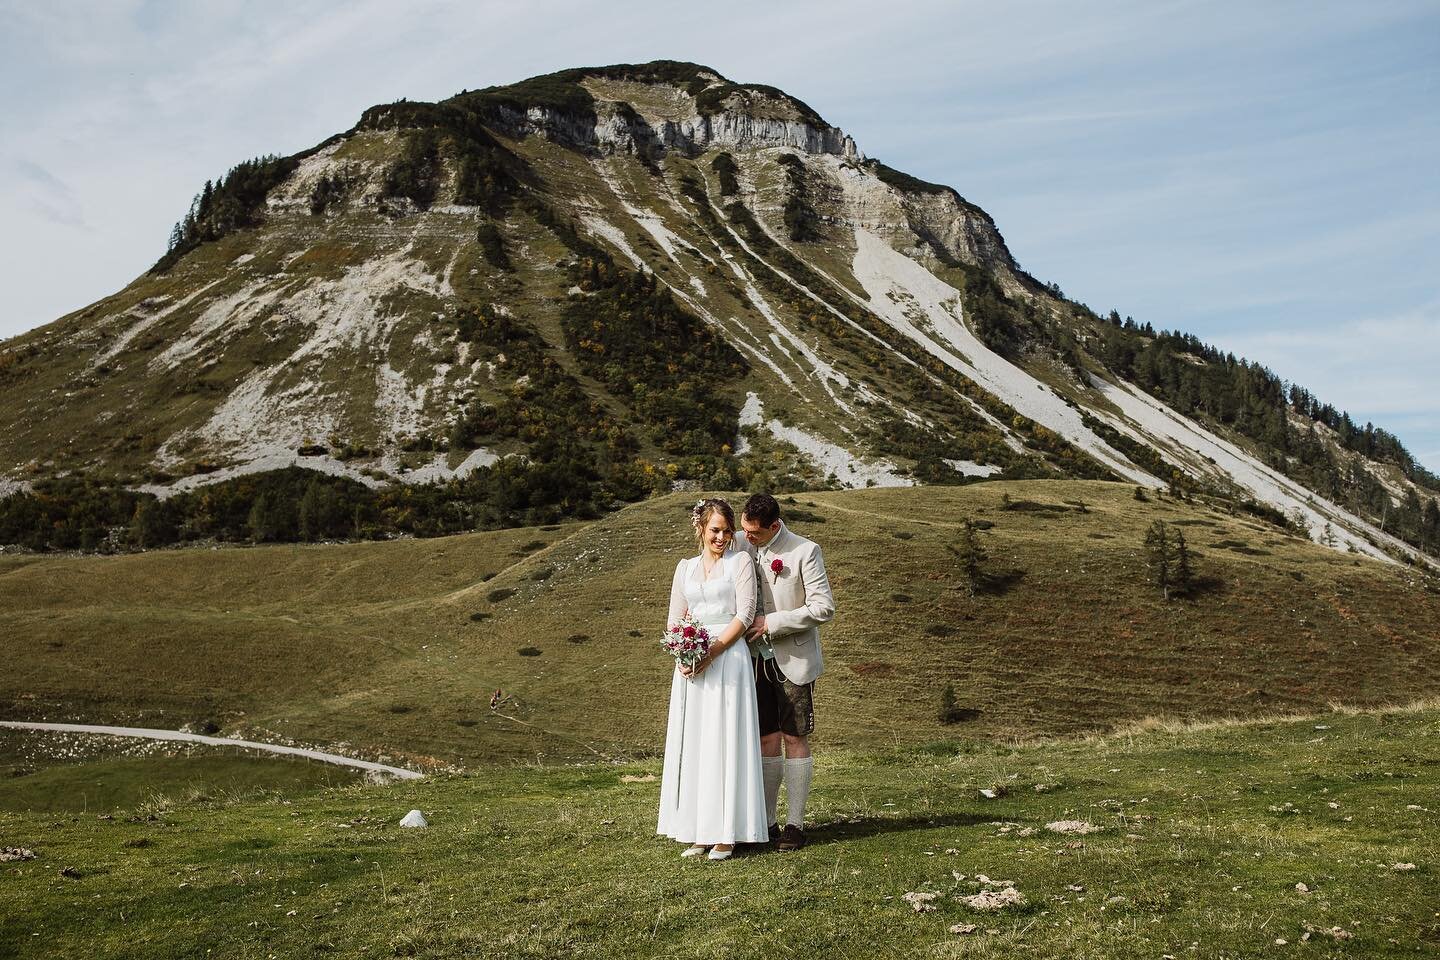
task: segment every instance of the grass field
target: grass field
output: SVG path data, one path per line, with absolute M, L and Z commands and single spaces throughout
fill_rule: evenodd
M 169 798 L 248 798 L 263 795 L 297 796 L 314 791 L 358 782 L 364 776 L 358 771 L 317 762 L 228 748 L 67 734 L 51 734 L 0 730 L 0 810 L 16 812 L 100 814 L 169 802 Z
M 675 561 L 690 552 L 687 494 L 650 501 L 590 523 L 387 543 L 158 552 L 122 557 L 0 557 L 0 609 L 5 610 L 7 669 L 0 677 L 0 717 L 163 726 L 209 721 L 254 738 L 306 742 L 433 769 L 517 760 L 644 759 L 658 751 L 670 666 L 654 646 Z M 1404 702 L 1440 693 L 1440 594 L 1408 571 L 1324 549 L 1247 516 L 1205 504 L 1133 499 L 1130 485 L 1038 481 L 804 494 L 788 505 L 794 528 L 823 544 L 840 612 L 823 634 L 827 667 L 818 689 L 819 740 L 826 749 L 896 749 L 941 738 L 1000 741 L 1101 730 L 1151 716 L 1209 718 Z M 1155 518 L 1185 530 L 1204 586 L 1193 598 L 1166 603 L 1144 580 L 1140 541 Z M 981 534 L 998 587 L 972 598 L 962 589 L 947 550 L 964 518 L 993 524 Z M 946 683 L 955 686 L 964 722 L 943 727 L 936 714 Z
M 889 750 L 831 750 L 819 755 L 810 845 L 796 854 L 757 853 L 719 864 L 679 860 L 679 845 L 654 837 L 658 763 L 510 766 L 381 787 L 349 786 L 288 800 L 177 799 L 129 817 L 0 814 L 2 844 L 30 848 L 37 858 L 0 865 L 0 954 L 19 957 L 683 957 L 870 956 L 1066 958 L 1258 957 L 1424 957 L 1440 951 L 1440 704 L 1419 709 L 1140 731 L 1025 745 L 935 743 Z M 1024 905 L 984 914 L 955 899 L 1008 882 L 1026 899 Z M 430 816 L 430 830 L 402 830 L 395 823 L 412 806 Z M 1051 833 L 1046 824 L 1072 819 L 1100 828 L 1086 835 Z M 913 910 L 905 894 L 935 894 L 924 913 Z

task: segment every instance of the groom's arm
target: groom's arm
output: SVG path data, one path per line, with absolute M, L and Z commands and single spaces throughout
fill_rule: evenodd
M 805 601 L 801 607 L 788 610 L 778 610 L 765 615 L 765 627 L 772 636 L 778 637 L 818 626 L 831 620 L 835 611 L 833 595 L 819 546 L 814 546 L 800 558 L 800 575 L 805 588 Z

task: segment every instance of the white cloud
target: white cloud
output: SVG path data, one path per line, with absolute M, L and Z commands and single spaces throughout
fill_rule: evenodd
M 1217 337 L 1217 346 L 1265 363 L 1281 375 L 1304 385 L 1323 400 L 1339 407 L 1383 413 L 1434 415 L 1440 421 L 1440 299 L 1397 315 L 1365 318 L 1349 323 L 1239 332 Z

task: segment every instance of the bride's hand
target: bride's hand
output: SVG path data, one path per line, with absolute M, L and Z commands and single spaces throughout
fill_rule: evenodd
M 698 661 L 692 668 L 682 665 L 679 668 L 682 675 L 688 679 L 692 680 L 699 676 L 708 666 L 711 661 L 711 657 L 707 656 Z

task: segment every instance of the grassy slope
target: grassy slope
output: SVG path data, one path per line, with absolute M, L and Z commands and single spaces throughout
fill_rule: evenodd
M 669 666 L 653 647 L 675 561 L 690 551 L 685 510 L 693 495 L 675 495 L 563 530 L 483 533 L 429 541 L 156 553 L 118 558 L 0 558 L 0 604 L 7 612 L 11 668 L 0 677 L 3 716 L 170 725 L 213 717 L 229 730 L 333 744 L 416 763 L 651 755 L 659 746 Z M 1335 553 L 1204 506 L 1131 499 L 1132 487 L 1101 483 L 1038 481 L 805 494 L 793 509 L 818 517 L 793 524 L 821 541 L 832 572 L 840 614 L 823 633 L 828 667 L 818 689 L 819 737 L 827 748 L 901 745 L 948 735 L 994 740 L 1093 730 L 1152 715 L 1214 717 L 1322 707 L 1329 702 L 1390 704 L 1440 692 L 1440 597 L 1415 586 L 1401 570 Z M 1217 582 L 1194 600 L 1165 603 L 1141 581 L 1139 547 L 1145 528 L 1156 517 L 1184 524 L 1201 573 Z M 1016 573 L 1005 591 L 969 599 L 946 570 L 957 523 L 966 515 L 996 524 L 981 536 L 997 570 Z M 948 729 L 935 720 L 940 691 L 950 681 L 972 719 Z M 1002 511 L 1002 495 L 1059 509 Z M 511 697 L 496 711 L 487 704 L 497 687 Z
M 812 844 L 797 855 L 746 855 L 721 866 L 677 859 L 678 845 L 653 837 L 657 764 L 500 769 L 409 784 L 344 788 L 285 802 L 180 801 L 152 806 L 153 819 L 0 815 L 4 842 L 33 848 L 39 858 L 0 870 L 0 951 L 24 957 L 342 956 L 503 957 L 921 956 L 1158 958 L 1281 955 L 1312 957 L 1430 956 L 1440 946 L 1435 797 L 1440 794 L 1440 709 L 1422 711 L 1345 715 L 1040 744 L 825 754 L 812 800 Z M 977 890 L 976 874 L 1014 882 L 1030 905 L 1006 914 L 978 915 L 952 898 Z M 1079 840 L 1045 832 L 1044 823 L 1080 819 L 1104 828 Z M 428 831 L 402 831 L 395 822 L 413 806 L 432 818 Z M 934 912 L 916 913 L 901 898 L 912 890 L 938 893 Z M 950 925 L 974 922 L 976 934 L 952 936 Z M 980 788 L 1005 787 L 998 800 L 981 800 Z
M 361 772 L 318 762 L 234 749 L 113 738 L 0 730 L 0 810 L 41 813 L 93 813 L 166 803 L 162 798 L 176 796 L 193 800 L 204 797 L 246 798 L 275 792 L 290 796 L 356 782 L 362 778 Z

